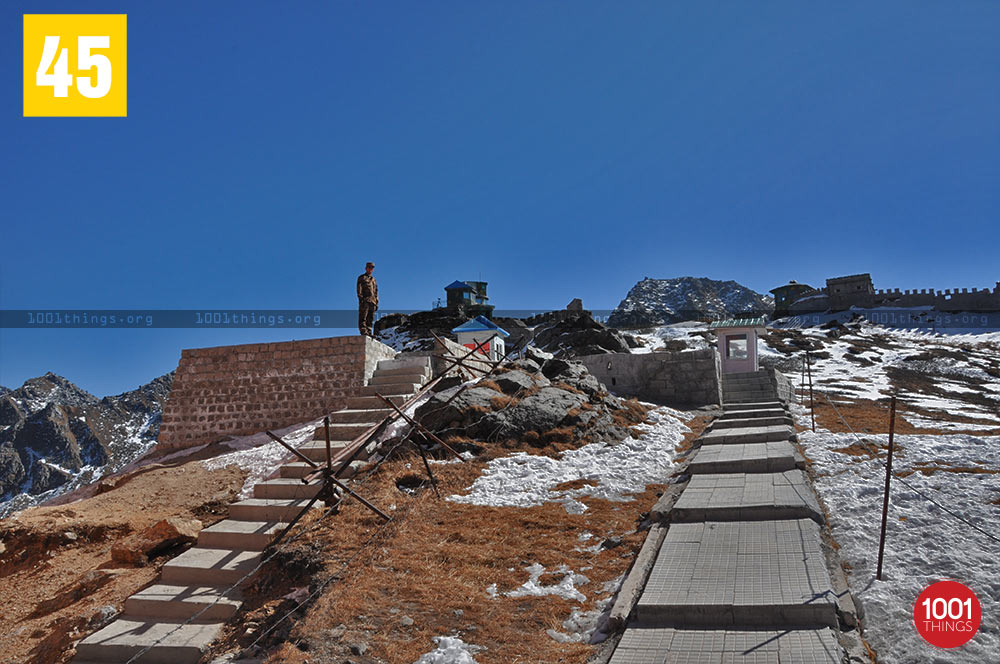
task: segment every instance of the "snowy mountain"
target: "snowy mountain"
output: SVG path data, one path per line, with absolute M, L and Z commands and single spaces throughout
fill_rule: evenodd
M 162 406 L 170 391 L 174 374 L 166 374 L 130 392 L 99 399 L 66 379 L 50 372 L 43 376 L 27 380 L 19 389 L 0 391 L 0 518 L 97 479 L 124 466 L 151 448 L 158 434 Z
M 610 316 L 608 324 L 613 327 L 644 327 L 667 324 L 688 320 L 730 317 L 740 315 L 766 315 L 774 310 L 773 298 L 758 293 L 734 281 L 719 281 L 706 278 L 680 277 L 671 279 L 656 279 L 646 278 L 636 284 Z

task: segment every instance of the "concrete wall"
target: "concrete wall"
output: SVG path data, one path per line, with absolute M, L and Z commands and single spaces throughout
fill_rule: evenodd
M 720 379 L 721 367 L 719 355 L 714 348 L 676 352 L 658 352 L 643 354 L 618 353 L 582 356 L 575 359 L 583 362 L 591 373 L 607 386 L 610 391 L 621 396 L 632 396 L 659 404 L 691 407 L 722 404 Z
M 170 394 L 164 408 L 158 443 L 159 448 L 184 448 L 281 427 L 312 419 L 342 408 L 347 397 L 356 395 L 375 370 L 378 360 L 395 357 L 394 349 L 369 338 L 357 335 L 288 342 L 252 344 L 183 350 Z
M 774 368 L 769 368 L 762 370 L 767 373 L 772 384 L 775 388 L 779 399 L 785 403 L 791 403 L 794 399 L 794 387 L 791 381 L 786 375 Z

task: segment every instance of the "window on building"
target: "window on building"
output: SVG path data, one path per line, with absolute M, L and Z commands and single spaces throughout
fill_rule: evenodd
M 726 336 L 726 355 L 727 359 L 743 360 L 748 358 L 748 342 L 746 334 Z

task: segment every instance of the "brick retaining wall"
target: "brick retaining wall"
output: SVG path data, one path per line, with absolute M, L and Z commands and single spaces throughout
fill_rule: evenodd
M 394 357 L 393 349 L 369 338 L 356 335 L 298 341 L 254 344 L 183 350 L 170 394 L 164 407 L 157 447 L 171 449 L 188 447 L 282 427 L 320 417 L 342 407 L 345 399 L 356 394 L 370 378 L 379 360 Z
M 624 396 L 632 396 L 659 404 L 689 407 L 721 404 L 720 365 L 719 355 L 714 348 L 674 352 L 657 352 L 641 354 L 617 353 L 584 356 L 575 358 L 585 364 L 590 372 L 612 392 Z

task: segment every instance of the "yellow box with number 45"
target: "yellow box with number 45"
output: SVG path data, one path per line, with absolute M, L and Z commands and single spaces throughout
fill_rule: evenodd
M 23 116 L 69 117 L 80 116 L 126 117 L 127 110 L 127 16 L 123 14 L 24 14 L 23 19 Z

